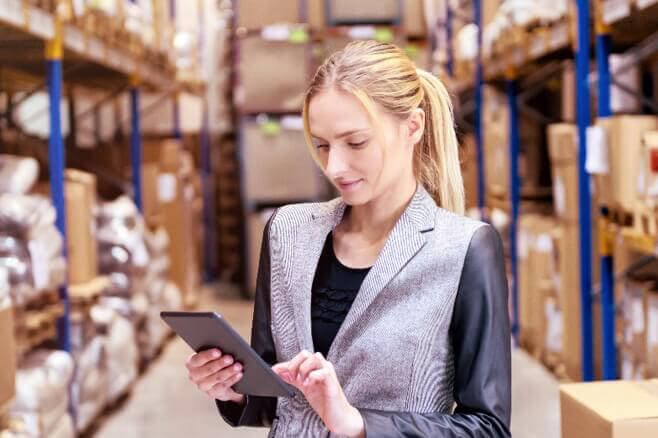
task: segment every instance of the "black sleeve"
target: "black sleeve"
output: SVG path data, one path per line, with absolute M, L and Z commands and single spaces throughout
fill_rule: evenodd
M 483 226 L 474 234 L 467 253 L 457 294 L 450 330 L 455 362 L 454 398 L 457 406 L 453 414 L 416 414 L 361 410 L 364 420 L 367 437 L 510 437 L 511 395 L 511 345 L 507 302 L 508 292 L 502 244 L 499 234 L 490 226 Z
M 251 338 L 251 346 L 263 359 L 267 364 L 274 365 L 276 361 L 276 354 L 270 326 L 271 318 L 270 300 L 271 278 L 269 242 L 271 223 L 276 213 L 276 211 L 267 223 L 263 235 L 257 278 Z M 269 427 L 272 423 L 275 416 L 277 401 L 276 397 L 246 396 L 246 402 L 243 406 L 232 402 L 223 402 L 216 399 L 216 404 L 222 417 L 230 426 L 260 426 Z

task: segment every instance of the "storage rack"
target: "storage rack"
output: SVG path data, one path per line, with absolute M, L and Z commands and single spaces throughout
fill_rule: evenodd
M 131 130 L 130 135 L 130 153 L 132 169 L 132 194 L 137 207 L 142 210 L 141 190 L 142 186 L 140 171 L 142 152 L 140 121 L 144 109 L 140 109 L 139 100 L 141 90 L 162 92 L 169 95 L 182 91 L 202 96 L 205 91 L 205 84 L 199 78 L 183 81 L 176 80 L 176 70 L 153 59 L 144 57 L 141 51 L 118 46 L 86 32 L 73 22 L 64 19 L 59 9 L 54 12 L 41 9 L 26 0 L 7 0 L 0 3 L 0 33 L 3 37 L 3 42 L 0 46 L 0 59 L 4 68 L 9 68 L 13 71 L 11 84 L 15 89 L 32 93 L 39 90 L 45 85 L 48 92 L 50 134 L 48 140 L 48 155 L 52 201 L 56 211 L 56 226 L 66 241 L 66 227 L 64 189 L 65 147 L 61 129 L 60 103 L 63 85 L 83 85 L 114 94 L 128 88 L 130 93 Z M 67 280 L 59 291 L 65 314 L 58 320 L 57 340 L 60 349 L 71 352 L 70 327 L 70 308 Z M 207 140 L 208 135 L 206 122 L 202 134 L 202 156 L 210 159 L 210 150 Z M 175 114 L 174 126 L 179 126 L 178 114 Z M 208 227 L 207 232 L 212 235 L 212 228 Z M 102 78 L 98 82 L 92 78 Z M 204 188 L 205 197 L 209 196 Z
M 485 64 L 482 55 L 482 39 L 481 0 L 474 0 L 474 21 L 478 26 L 478 55 L 470 78 L 455 78 L 455 89 L 460 93 L 475 92 L 475 128 L 478 156 L 478 205 L 482 210 L 486 177 L 483 170 L 482 133 L 481 121 L 483 105 L 481 90 L 484 82 L 497 83 L 504 82 L 510 114 L 509 136 L 510 166 L 510 227 L 513 315 L 513 333 L 516 338 L 519 332 L 517 255 L 516 248 L 520 195 L 520 183 L 518 167 L 519 143 L 518 113 L 529 109 L 523 105 L 523 95 L 529 92 L 525 89 L 556 72 L 547 61 L 574 58 L 576 66 L 576 104 L 578 135 L 580 262 L 580 288 L 582 352 L 582 374 L 584 382 L 594 380 L 592 303 L 593 291 L 591 246 L 592 236 L 589 175 L 585 169 L 586 147 L 586 131 L 590 123 L 590 84 L 597 83 L 598 116 L 604 118 L 612 115 L 610 104 L 610 90 L 612 83 L 618 86 L 610 69 L 608 58 L 614 47 L 626 48 L 632 55 L 631 65 L 658 53 L 658 0 L 576 0 L 566 19 L 548 26 L 531 29 L 517 29 L 514 43 L 507 45 Z M 618 377 L 617 354 L 615 340 L 614 272 L 611 245 L 602 245 L 601 268 L 601 290 L 603 379 L 614 379 Z M 647 235 L 626 235 L 627 243 L 641 252 L 655 254 L 657 244 Z M 600 218 L 599 237 L 610 242 L 609 219 L 605 215 Z M 635 96 L 657 113 L 658 105 L 644 96 Z M 590 54 L 593 47 L 596 54 L 596 73 L 590 72 Z M 453 15 L 448 7 L 446 29 L 451 34 Z M 453 72 L 452 56 L 448 56 L 446 69 L 450 76 Z M 597 35 L 593 45 L 591 37 L 592 22 Z

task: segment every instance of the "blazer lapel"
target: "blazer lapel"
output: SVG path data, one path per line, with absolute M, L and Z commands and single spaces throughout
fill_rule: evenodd
M 327 210 L 315 213 L 311 224 L 298 227 L 297 234 L 295 241 L 293 267 L 294 265 L 293 279 L 290 290 L 295 317 L 295 323 L 300 352 L 304 348 L 309 351 L 313 351 L 311 320 L 311 306 L 312 286 L 320 256 L 328 233 L 341 221 L 345 208 L 345 204 L 337 198 L 328 206 Z
M 348 341 L 350 330 L 361 318 L 380 292 L 404 267 L 422 248 L 426 244 L 425 232 L 433 229 L 436 208 L 436 204 L 423 187 L 419 184 L 417 191 L 391 232 L 377 260 L 364 280 L 354 302 L 338 332 L 328 355 L 334 361 L 339 358 L 333 358 L 334 350 L 341 350 L 346 347 L 343 343 Z

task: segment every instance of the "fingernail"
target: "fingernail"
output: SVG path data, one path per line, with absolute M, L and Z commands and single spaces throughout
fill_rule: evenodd
M 240 364 L 236 364 L 234 367 L 234 370 L 239 371 L 241 368 Z
M 212 353 L 212 357 L 215 358 L 219 358 L 221 355 L 219 351 L 218 350 L 214 350 Z

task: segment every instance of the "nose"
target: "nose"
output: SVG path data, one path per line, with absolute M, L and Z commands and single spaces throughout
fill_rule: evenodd
M 328 176 L 333 179 L 339 176 L 343 173 L 349 168 L 347 158 L 344 151 L 339 147 L 330 147 L 328 153 L 327 158 L 327 162 L 325 171 Z

